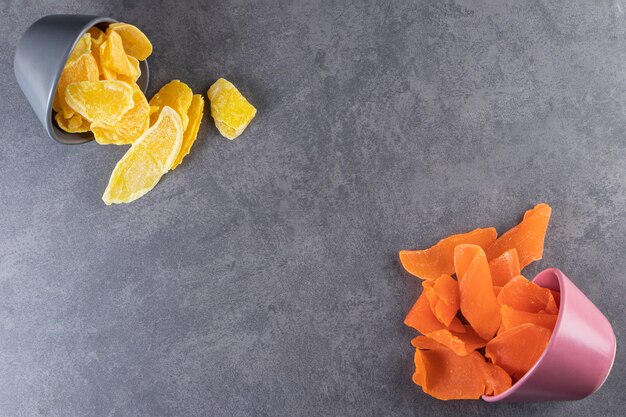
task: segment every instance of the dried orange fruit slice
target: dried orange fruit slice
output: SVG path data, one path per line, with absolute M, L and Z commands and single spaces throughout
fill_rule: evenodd
M 542 311 L 551 314 L 558 314 L 558 308 L 551 291 L 549 289 L 541 287 L 534 283 L 529 281 L 522 276 L 518 276 L 507 283 L 501 290 L 497 298 L 498 302 L 503 306 L 508 306 L 516 310 L 532 313 L 538 313 Z
M 69 65 L 65 66 L 60 76 L 57 86 L 56 94 L 53 103 L 53 109 L 57 112 L 65 112 L 64 116 L 67 120 L 74 114 L 65 100 L 66 89 L 69 84 L 82 81 L 94 81 L 98 80 L 98 68 L 94 58 L 89 54 L 82 54 L 79 58 Z
M 90 130 L 90 123 L 82 118 L 79 114 L 74 114 L 71 118 L 67 119 L 63 117 L 63 113 L 57 113 L 55 116 L 55 120 L 60 128 L 69 133 L 79 133 L 86 132 Z
M 490 359 L 493 363 L 501 367 L 510 375 L 515 379 L 519 379 L 532 367 L 542 354 L 546 347 L 550 339 L 552 331 L 547 328 L 530 323 L 526 323 L 506 331 L 498 335 L 487 344 L 485 352 L 485 356 Z
M 144 133 L 149 127 L 149 108 L 148 103 L 141 89 L 136 84 L 132 84 L 133 92 L 132 98 L 134 104 L 132 108 L 126 112 L 118 122 L 113 125 L 100 122 L 95 122 L 91 124 L 91 129 L 98 144 L 115 144 L 119 145 L 132 143 Z
M 492 279 L 494 286 L 503 286 L 513 278 L 521 274 L 521 269 L 516 249 L 514 248 L 506 251 L 503 254 L 489 262 L 489 266 Z
M 70 54 L 67 60 L 65 65 L 70 65 L 82 56 L 82 55 L 91 53 L 91 46 L 92 42 L 90 33 L 85 33 L 77 42 Z
M 154 188 L 162 176 L 169 171 L 180 150 L 182 142 L 183 130 L 179 115 L 167 105 L 162 110 L 156 123 L 134 142 L 132 146 L 117 164 L 112 174 L 108 185 L 103 196 L 103 200 L 107 205 L 131 202 L 141 197 Z
M 162 87 L 152 98 L 149 102 L 151 108 L 150 123 L 154 124 L 159 116 L 160 109 L 166 106 L 169 106 L 177 112 L 181 118 L 184 130 L 186 130 L 189 122 L 188 112 L 193 98 L 193 92 L 186 84 L 178 80 L 173 80 Z
M 117 32 L 108 29 L 105 35 L 105 40 L 100 47 L 100 65 L 113 73 L 133 78 L 137 74 L 124 49 L 121 37 Z
M 485 248 L 490 245 L 496 240 L 497 234 L 495 228 L 480 229 L 480 228 L 467 233 L 454 235 L 441 240 L 436 244 L 430 248 L 423 250 L 404 250 L 399 253 L 401 262 L 406 271 L 413 275 L 423 279 L 435 279 L 444 274 L 452 275 L 455 271 L 454 260 L 454 251 L 457 246 L 461 244 L 473 244 Z
M 189 123 L 183 134 L 183 143 L 180 151 L 172 167 L 172 171 L 181 163 L 183 159 L 189 152 L 196 139 L 203 116 L 204 100 L 202 96 L 198 94 L 192 96 L 191 104 L 188 111 L 188 115 Z
M 119 34 L 123 43 L 124 50 L 130 55 L 137 59 L 142 61 L 151 55 L 153 48 L 151 43 L 145 34 L 135 26 L 127 23 L 118 22 L 109 24 L 109 28 Z
M 432 281 L 426 280 L 422 282 L 423 290 L 428 300 L 434 314 L 441 323 L 448 326 L 456 315 L 459 309 L 460 302 L 459 287 L 458 282 L 448 275 L 444 274 Z
M 134 106 L 133 99 L 133 87 L 125 82 L 118 81 L 97 80 L 99 81 L 85 81 L 71 84 L 67 86 L 65 99 L 70 107 L 86 119 L 93 123 L 104 123 L 110 125 L 114 125 L 121 119 L 124 114 Z
M 482 367 L 484 382 L 485 380 L 485 390 L 484 395 L 493 396 L 501 394 L 512 386 L 512 382 L 511 378 L 505 370 L 498 366 L 488 362 L 483 362 L 484 364 Z
M 436 330 L 425 335 L 427 337 L 445 346 L 450 349 L 459 356 L 466 356 L 477 349 L 484 347 L 487 343 L 487 341 L 481 338 L 476 333 L 470 326 L 466 326 L 466 333 L 461 333 L 453 332 L 447 329 Z
M 422 293 L 407 315 L 404 321 L 404 324 L 417 330 L 424 335 L 434 331 L 447 328 L 454 331 L 461 333 L 466 331 L 464 327 L 458 318 L 454 317 L 449 326 L 447 326 L 440 322 L 433 313 L 426 295 L 422 291 Z
M 502 235 L 491 245 L 485 251 L 489 259 L 495 259 L 511 248 L 515 248 L 518 254 L 520 267 L 522 269 L 532 262 L 542 258 L 545 237 L 551 213 L 551 207 L 542 203 L 529 210 L 525 213 L 522 221 L 517 225 Z
M 534 313 L 516 310 L 506 305 L 501 306 L 502 323 L 500 328 L 498 331 L 499 334 L 525 323 L 532 323 L 546 328 L 550 330 L 554 329 L 559 314 L 552 314 L 541 311 Z
M 232 140 L 241 135 L 252 120 L 256 114 L 256 110 L 239 91 L 232 83 L 220 77 L 210 88 L 207 93 L 211 106 L 211 114 L 220 133 L 225 137 Z
M 458 259 L 455 263 L 469 264 L 466 269 L 459 277 L 460 303 L 460 310 L 465 318 L 480 337 L 487 340 L 491 339 L 498 329 L 501 323 L 500 306 L 494 292 L 488 264 L 486 256 L 482 249 L 477 244 L 467 249 L 467 245 L 459 245 L 455 251 L 455 259 L 464 257 L 469 254 L 472 256 L 471 261 Z

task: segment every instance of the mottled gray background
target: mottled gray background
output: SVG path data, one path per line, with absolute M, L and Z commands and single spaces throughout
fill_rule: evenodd
M 0 417 L 151 416 L 621 416 L 626 403 L 624 350 L 620 350 L 612 373 L 604 388 L 586 400 L 570 403 L 492 405 L 481 402 L 440 402 L 427 396 L 411 383 L 413 331 L 401 324 L 421 285 L 398 265 L 398 249 L 426 247 L 450 234 L 492 224 L 502 231 L 516 223 L 525 209 L 542 200 L 554 207 L 544 260 L 526 271 L 529 276 L 547 266 L 560 266 L 612 321 L 620 344 L 624 344 L 626 161 L 626 3 L 621 1 L 402 2 L 318 1 L 149 2 L 123 1 L 0 1 L 0 9 L 0 142 Z M 48 140 L 14 80 L 11 59 L 20 34 L 36 19 L 49 13 L 99 13 L 137 24 L 153 41 L 150 94 L 175 77 L 202 93 L 221 75 L 233 81 L 258 109 L 258 115 L 244 135 L 232 143 L 221 137 L 206 116 L 192 154 L 147 196 L 129 205 L 106 207 L 100 199 L 114 165 L 127 148 L 92 144 L 70 147 Z

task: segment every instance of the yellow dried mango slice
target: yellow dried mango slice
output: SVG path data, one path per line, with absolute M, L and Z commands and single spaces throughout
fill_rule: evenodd
M 74 47 L 67 60 L 65 65 L 68 65 L 74 62 L 83 55 L 91 53 L 91 37 L 90 33 L 85 33 L 78 41 Z
M 178 154 L 182 143 L 183 131 L 180 116 L 171 108 L 167 106 L 162 109 L 156 123 L 151 127 L 139 138 L 135 141 L 131 147 L 117 164 L 112 174 L 108 185 L 102 198 L 106 205 L 132 202 L 141 197 L 154 188 L 162 176 L 170 169 Z
M 114 125 L 122 118 L 124 114 L 134 106 L 133 97 L 133 86 L 121 81 L 97 80 L 99 81 L 85 81 L 71 84 L 67 86 L 65 97 L 67 103 L 72 109 L 91 122 L 105 123 L 109 125 Z
M 211 103 L 211 114 L 215 122 L 216 126 L 222 135 L 232 140 L 239 136 L 246 128 L 256 114 L 256 110 L 246 99 L 232 83 L 220 77 L 210 88 L 207 93 L 209 99 Z
M 121 119 L 115 124 L 111 126 L 104 123 L 95 122 L 91 124 L 91 129 L 98 144 L 114 144 L 119 145 L 132 143 L 144 133 L 149 127 L 149 108 L 147 100 L 139 87 L 133 83 L 133 107 L 123 115 Z
M 104 41 L 104 33 L 98 28 L 94 26 L 87 31 L 91 36 L 91 54 L 94 58 L 97 64 L 100 74 L 100 79 L 104 79 L 102 73 L 100 62 L 100 56 L 99 49 Z
M 67 119 L 64 117 L 62 113 L 58 113 L 55 115 L 55 119 L 59 127 L 63 130 L 69 133 L 79 133 L 86 132 L 90 130 L 90 123 L 86 120 L 82 118 L 79 114 L 74 114 L 71 118 Z
M 125 51 L 130 55 L 141 61 L 145 60 L 152 52 L 152 44 L 144 33 L 135 26 L 125 23 L 120 22 L 110 24 L 109 28 L 119 34 L 122 40 Z
M 116 32 L 108 29 L 105 35 L 105 40 L 100 47 L 100 65 L 119 75 L 124 75 L 132 78 L 135 74 L 135 70 L 131 62 L 129 62 L 127 55 L 124 49 L 120 35 Z
M 72 83 L 84 81 L 94 81 L 98 80 L 98 69 L 96 61 L 91 54 L 84 54 L 76 60 L 70 64 L 65 66 L 60 76 L 57 86 L 55 97 L 53 101 L 53 110 L 57 112 L 64 111 L 64 117 L 68 119 L 73 115 L 71 110 L 67 104 L 65 98 L 65 92 L 68 85 Z
M 155 123 L 159 116 L 160 109 L 169 106 L 177 112 L 181 118 L 184 131 L 188 127 L 189 118 L 187 114 L 192 101 L 193 93 L 191 89 L 184 83 L 178 80 L 173 80 L 162 87 L 152 98 L 149 102 L 151 108 L 156 108 L 155 110 L 151 110 L 150 123 L 151 125 Z
M 188 112 L 189 123 L 183 134 L 183 142 L 179 153 L 171 169 L 174 170 L 183 160 L 185 156 L 189 154 L 190 150 L 196 139 L 203 116 L 204 100 L 200 93 L 192 96 L 192 100 Z

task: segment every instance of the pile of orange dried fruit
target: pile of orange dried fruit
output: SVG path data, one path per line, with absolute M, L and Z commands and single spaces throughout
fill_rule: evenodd
M 539 204 L 526 212 L 520 223 L 499 237 L 495 228 L 483 228 L 451 236 L 424 250 L 407 250 L 399 252 L 401 263 L 409 273 L 422 279 L 422 292 L 403 322 L 423 334 L 410 341 L 415 348 L 413 381 L 426 393 L 441 400 L 462 399 L 477 399 L 484 395 L 497 395 L 507 390 L 531 368 L 542 354 L 549 341 L 558 317 L 560 297 L 559 293 L 539 286 L 522 276 L 522 269 L 532 262 L 542 258 L 545 236 L 552 209 L 546 204 Z
M 114 169 L 102 199 L 107 204 L 126 203 L 136 200 L 154 188 L 164 174 L 176 168 L 189 153 L 197 137 L 204 112 L 204 97 L 193 93 L 188 85 L 176 79 L 164 86 L 148 101 L 137 83 L 141 75 L 141 62 L 152 54 L 152 44 L 144 33 L 135 26 L 122 22 L 109 24 L 106 28 L 92 27 L 78 41 L 70 54 L 59 79 L 53 103 L 54 118 L 59 128 L 69 133 L 82 133 L 91 131 L 97 143 L 121 145 L 130 144 L 130 148 Z M 220 133 L 231 140 L 239 136 L 255 116 L 256 110 L 230 82 L 220 77 L 207 92 L 211 105 L 211 114 Z

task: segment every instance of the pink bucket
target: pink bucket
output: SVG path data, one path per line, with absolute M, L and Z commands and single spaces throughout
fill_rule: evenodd
M 587 397 L 599 389 L 608 377 L 614 361 L 616 352 L 616 337 L 608 320 L 592 302 L 557 268 L 543 270 L 532 281 L 541 286 L 560 292 L 560 304 L 559 315 L 551 339 L 542 355 L 531 369 L 516 383 L 508 390 L 496 396 L 483 396 L 484 401 L 490 402 L 541 401 L 553 401 L 576 400 Z

